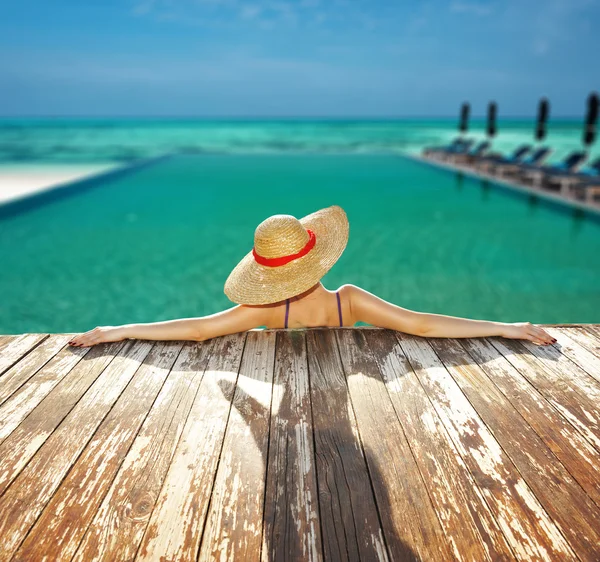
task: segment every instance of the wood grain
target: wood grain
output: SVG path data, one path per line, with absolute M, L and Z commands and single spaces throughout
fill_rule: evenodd
M 129 382 L 150 350 L 152 343 L 131 341 L 126 344 L 121 351 L 64 420 L 59 427 L 47 440 L 0 498 L 0 534 L 3 538 L 3 544 L 0 550 L 0 561 L 9 561 L 53 495 L 87 443 L 119 397 L 122 391 Z
M 270 409 L 271 405 L 276 334 L 272 333 L 262 336 L 257 333 L 248 333 L 222 448 L 206 522 L 198 555 L 197 562 L 209 562 L 218 558 L 229 560 L 259 560 L 261 547 L 264 495 L 268 449 Z
M 49 336 L 46 334 L 24 334 L 16 336 L 3 336 L 7 338 L 0 351 L 0 375 L 2 375 L 10 368 L 40 343 Z
M 531 426 L 599 507 L 600 505 L 600 454 L 544 397 L 501 353 L 484 338 L 461 340 L 461 343 L 493 383 L 507 398 L 527 423 Z
M 54 357 L 59 351 L 65 347 L 68 341 L 68 336 L 56 335 L 52 335 L 45 339 L 41 344 L 34 348 L 6 371 L 0 379 L 0 405 L 4 403 L 17 390 L 24 384 L 40 369 Z
M 10 483 L 44 443 L 61 422 L 123 346 L 122 342 L 112 344 L 102 344 L 95 347 L 86 354 L 84 359 L 76 364 L 66 377 L 61 380 L 50 394 L 43 399 L 0 445 L 0 496 Z M 0 421 L 0 428 L 4 422 Z
M 334 331 L 321 329 L 306 333 L 315 444 L 317 482 L 318 483 L 324 557 L 326 561 L 350 560 L 389 560 L 381 525 L 352 406 L 335 336 Z
M 521 476 L 518 470 L 494 437 L 483 420 L 462 392 L 434 351 L 425 339 L 397 334 L 402 348 L 455 444 L 481 490 L 515 555 L 518 559 L 535 561 L 578 560 L 574 552 Z
M 490 510 L 480 490 L 419 381 L 392 330 L 379 334 L 368 334 L 367 340 L 379 366 L 397 416 L 400 420 L 412 453 L 430 495 L 444 534 L 451 545 L 454 558 L 459 561 L 486 560 L 491 562 L 515 559 L 499 525 Z M 395 517 L 406 517 L 402 509 L 389 510 Z M 376 422 L 379 417 L 378 407 L 374 406 L 373 413 Z M 403 482 L 405 478 L 401 472 L 398 479 Z M 412 526 L 409 520 L 407 528 Z
M 597 344 L 595 339 L 586 332 L 582 330 L 581 331 L 571 330 L 567 333 L 563 330 L 550 329 L 547 331 L 557 339 L 557 344 L 554 345 L 558 352 L 566 357 L 590 375 L 594 380 L 600 384 L 600 361 L 597 356 L 600 351 L 600 343 Z
M 59 554 L 66 559 L 71 558 L 112 482 L 114 477 L 167 377 L 182 347 L 182 343 L 158 342 L 153 347 L 107 416 L 100 425 L 59 487 L 13 558 L 15 562 L 56 558 Z
M 510 402 L 493 384 L 478 365 L 464 357 L 464 349 L 456 340 L 431 338 L 429 342 L 455 381 L 476 410 L 496 440 L 507 454 L 541 505 L 576 551 L 579 558 L 588 562 L 596 562 L 600 540 L 600 510 L 528 423 L 524 423 Z
M 310 398 L 310 389 L 305 334 L 298 330 L 278 332 L 277 337 L 270 424 L 268 464 L 265 491 L 265 506 L 263 518 L 263 535 L 261 557 L 262 562 L 284 562 L 288 560 L 303 560 L 314 562 L 323 560 L 322 545 L 315 464 L 315 456 Z
M 0 407 L 0 444 L 26 417 L 61 381 L 89 352 L 91 348 L 78 348 L 64 347 L 34 375 L 24 384 L 16 389 L 12 394 Z M 11 380 L 16 381 L 17 376 Z
M 577 380 L 569 376 L 567 369 L 563 370 L 552 365 L 552 359 L 544 361 L 520 342 L 498 338 L 487 338 L 490 342 L 512 365 L 519 370 L 536 389 L 600 452 L 600 419 L 597 413 L 598 404 L 593 397 L 588 396 Z M 585 377 L 590 377 L 584 373 Z
M 199 549 L 212 492 L 212 488 L 242 357 L 242 354 L 247 334 L 216 337 L 215 347 L 191 409 L 160 494 L 143 537 L 136 559 L 148 561 L 167 560 L 195 561 Z
M 198 342 L 161 342 L 127 341 L 81 349 L 64 346 L 71 334 L 0 336 L 0 397 L 0 525 L 0 560 L 78 562 L 129 560 L 180 562 L 203 560 L 324 561 L 426 560 L 433 562 L 468 561 L 597 561 L 600 534 L 600 333 L 598 325 L 544 326 L 559 342 L 549 348 L 502 338 L 420 338 L 377 327 L 253 330 Z
M 155 505 L 186 420 L 202 379 L 214 342 L 207 341 L 199 343 L 186 343 L 178 357 L 149 414 L 134 441 L 109 490 L 78 548 L 72 562 L 86 562 L 90 560 L 133 560 Z

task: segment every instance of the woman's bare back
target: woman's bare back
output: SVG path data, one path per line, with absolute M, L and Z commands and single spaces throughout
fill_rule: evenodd
M 281 302 L 272 308 L 269 320 L 265 325 L 267 329 L 294 328 L 331 327 L 352 326 L 356 323 L 352 321 L 350 305 L 345 284 L 336 291 L 328 291 L 322 285 L 304 296 L 297 296 Z M 286 323 L 286 311 L 287 313 L 287 326 Z

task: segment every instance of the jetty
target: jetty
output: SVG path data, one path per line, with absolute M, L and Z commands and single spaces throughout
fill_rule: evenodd
M 297 561 L 560 561 L 597 562 L 600 558 L 600 324 L 542 326 L 559 341 L 551 347 L 497 337 L 465 339 L 425 338 L 373 327 L 252 330 L 200 342 L 124 341 L 83 348 L 68 347 L 71 334 L 26 334 L 0 337 L 0 561 Z

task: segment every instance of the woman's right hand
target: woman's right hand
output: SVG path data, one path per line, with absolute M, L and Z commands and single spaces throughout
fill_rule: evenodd
M 511 339 L 522 339 L 529 340 L 539 345 L 550 345 L 557 342 L 557 340 L 540 327 L 532 324 L 529 322 L 520 322 L 516 323 L 506 323 L 501 335 L 503 337 Z

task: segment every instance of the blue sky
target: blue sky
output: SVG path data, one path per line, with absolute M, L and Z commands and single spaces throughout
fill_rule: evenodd
M 0 24 L 0 114 L 5 115 L 306 116 L 455 116 L 462 100 L 470 100 L 475 115 L 484 113 L 488 100 L 496 99 L 501 116 L 531 116 L 541 94 L 550 97 L 553 115 L 583 116 L 585 100 L 591 90 L 600 90 L 600 32 L 591 22 L 600 22 L 600 0 L 507 0 L 503 1 L 437 0 L 409 1 L 363 0 L 95 0 L 61 0 L 43 1 L 21 0 L 4 4 Z

